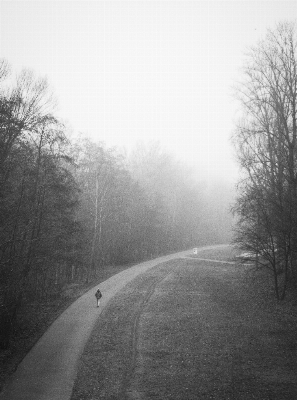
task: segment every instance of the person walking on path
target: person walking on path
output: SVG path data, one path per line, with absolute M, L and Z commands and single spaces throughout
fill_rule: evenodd
M 95 295 L 97 302 L 97 307 L 99 307 L 100 303 L 100 299 L 102 298 L 102 294 L 99 288 L 98 289 L 95 294 Z

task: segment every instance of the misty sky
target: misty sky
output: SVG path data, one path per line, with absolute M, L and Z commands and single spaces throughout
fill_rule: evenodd
M 235 175 L 235 163 L 232 159 L 232 150 L 229 138 L 234 127 L 236 104 L 232 97 L 232 86 L 240 77 L 240 72 L 246 48 L 255 44 L 264 36 L 267 28 L 274 27 L 278 21 L 297 19 L 297 1 L 77 1 L 0 1 L 0 56 L 6 58 L 17 72 L 23 67 L 30 67 L 39 74 L 47 76 L 59 101 L 59 115 L 70 123 L 74 130 L 83 132 L 97 140 L 104 141 L 108 145 L 117 145 L 132 148 L 136 142 L 158 140 L 166 148 L 196 168 L 197 174 L 233 179 Z

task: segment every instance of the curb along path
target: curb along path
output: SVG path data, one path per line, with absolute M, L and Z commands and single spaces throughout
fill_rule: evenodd
M 189 250 L 165 256 L 136 265 L 108 279 L 100 284 L 100 288 L 104 294 L 99 309 L 95 305 L 93 288 L 77 300 L 65 311 L 58 318 L 45 333 L 20 364 L 12 377 L 10 383 L 6 385 L 0 396 L 0 400 L 69 400 L 72 390 L 77 371 L 77 363 L 98 317 L 109 301 L 114 295 L 137 276 L 151 268 L 161 263 L 186 256 L 191 251 Z M 219 246 L 209 246 L 198 249 L 201 250 L 210 249 Z

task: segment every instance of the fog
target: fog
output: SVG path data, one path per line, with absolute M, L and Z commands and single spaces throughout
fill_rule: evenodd
M 282 18 L 291 18 L 296 10 L 294 2 L 275 1 L 271 2 L 179 1 L 174 2 L 160 1 L 153 2 L 147 1 L 114 2 L 110 1 L 20 2 L 1 2 L 1 57 L 5 57 L 16 69 L 31 68 L 42 76 L 46 75 L 53 88 L 58 100 L 60 116 L 70 124 L 74 131 L 83 132 L 98 141 L 104 141 L 107 145 L 125 147 L 129 152 L 139 140 L 145 142 L 156 141 L 195 168 L 197 174 L 209 179 L 216 178 L 232 181 L 236 180 L 237 170 L 229 140 L 234 124 L 236 105 L 232 99 L 232 86 L 239 77 L 239 70 L 246 47 L 255 44 L 270 26 Z
M 183 1 L 170 2 L 164 1 L 132 1 L 126 2 L 110 1 L 16 2 L 1 2 L 1 57 L 6 58 L 16 72 L 24 68 L 32 69 L 37 75 L 46 76 L 53 89 L 58 104 L 56 113 L 66 124 L 72 138 L 82 133 L 93 141 L 117 148 L 131 160 L 139 147 L 159 146 L 163 153 L 172 156 L 175 164 L 180 162 L 184 180 L 193 180 L 193 186 L 200 188 L 204 206 L 199 218 L 209 229 L 211 241 L 230 241 L 232 220 L 229 210 L 235 195 L 235 186 L 239 174 L 230 138 L 235 125 L 237 110 L 237 104 L 234 98 L 233 87 L 241 77 L 241 68 L 246 50 L 263 37 L 267 29 L 281 19 L 291 18 L 296 10 L 294 2 L 275 1 L 271 2 Z M 166 187 L 162 193 L 166 198 Z
M 126 266 L 166 254 L 207 244 L 228 243 L 232 238 L 232 217 L 230 209 L 235 197 L 235 187 L 239 174 L 230 138 L 236 125 L 237 106 L 232 89 L 241 78 L 245 51 L 255 45 L 276 22 L 296 16 L 296 2 L 271 1 L 79 1 L 2 1 L 0 5 L 0 121 L 0 216 L 0 301 L 4 323 L 0 332 L 0 347 L 7 349 L 12 335 L 23 330 L 15 326 L 24 305 L 38 305 L 60 298 L 66 300 L 68 289 L 76 287 L 75 296 L 98 282 L 99 275 L 106 267 L 113 275 L 115 266 Z M 36 321 L 30 307 L 30 321 Z

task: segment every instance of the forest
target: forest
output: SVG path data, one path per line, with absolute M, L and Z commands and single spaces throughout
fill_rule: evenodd
M 104 266 L 134 263 L 168 253 L 204 244 L 224 243 L 229 241 L 232 221 L 229 212 L 229 204 L 233 194 L 229 187 L 220 182 L 208 183 L 203 177 L 196 174 L 156 143 L 137 146 L 128 156 L 116 148 L 110 148 L 83 135 L 72 135 L 68 127 L 55 114 L 55 98 L 47 79 L 36 75 L 33 71 L 26 69 L 15 75 L 8 61 L 1 59 L 0 64 L 0 297 L 1 327 L 6 331 L 1 346 L 8 347 L 9 334 L 18 318 L 18 313 L 23 304 L 46 303 L 57 297 L 62 296 L 68 285 L 75 282 L 82 283 L 96 282 L 97 272 Z

